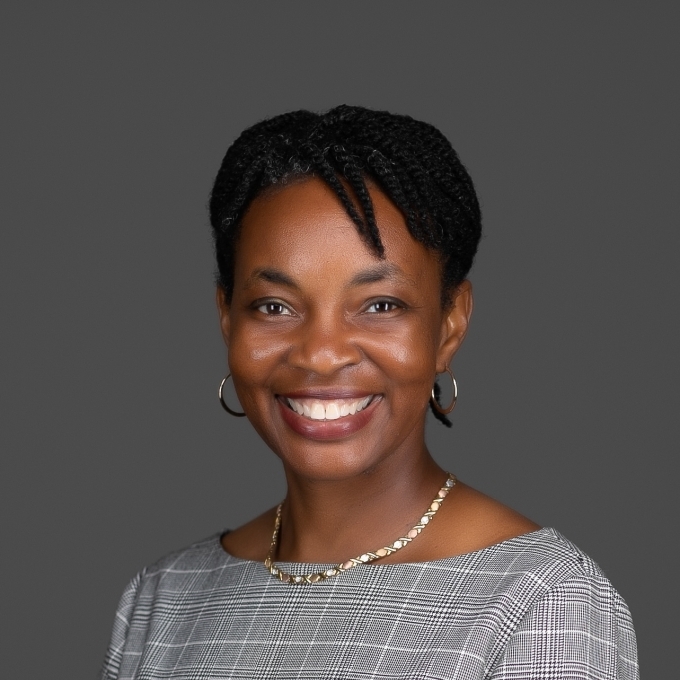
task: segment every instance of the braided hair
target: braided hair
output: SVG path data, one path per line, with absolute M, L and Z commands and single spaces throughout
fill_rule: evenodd
M 376 185 L 403 213 L 409 233 L 418 241 L 438 254 L 442 270 L 441 305 L 446 308 L 451 302 L 453 291 L 463 281 L 472 265 L 481 234 L 481 212 L 472 181 L 447 138 L 433 126 L 406 116 L 354 106 L 341 105 L 321 114 L 303 110 L 282 114 L 260 122 L 246 129 L 228 149 L 214 183 L 209 205 L 218 271 L 217 281 L 230 301 L 233 290 L 235 250 L 241 220 L 253 199 L 266 190 L 307 177 L 319 177 L 334 191 L 368 247 L 379 257 L 384 257 L 384 250 L 366 181 Z M 433 410 L 435 417 L 450 426 L 449 419 Z

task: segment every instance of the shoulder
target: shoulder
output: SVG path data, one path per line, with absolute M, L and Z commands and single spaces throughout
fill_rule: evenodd
M 537 672 L 556 677 L 573 677 L 585 680 L 600 677 L 634 680 L 638 677 L 636 640 L 631 615 L 626 603 L 594 560 L 577 546 L 553 528 L 542 528 L 440 563 L 449 583 L 460 583 L 458 597 L 471 597 L 471 604 L 485 612 L 484 625 L 494 628 L 493 650 L 489 655 L 493 678 L 534 677 Z
M 507 588 L 517 583 L 528 597 L 522 598 L 526 603 L 535 602 L 552 589 L 563 587 L 563 593 L 570 592 L 576 598 L 586 590 L 595 592 L 613 600 L 620 597 L 599 566 L 589 555 L 555 529 L 542 527 L 499 502 L 464 484 L 460 484 L 449 508 L 449 518 L 446 524 L 452 536 L 451 543 L 456 549 L 455 553 L 469 558 L 470 564 L 474 564 L 486 574 L 497 573 Z
M 575 545 L 553 529 L 543 529 L 504 543 L 502 550 L 508 569 L 506 595 L 511 595 L 515 609 L 501 638 L 493 678 L 528 677 L 537 672 L 554 673 L 556 677 L 576 677 L 586 679 L 605 677 L 620 680 L 635 680 L 639 677 L 636 639 L 630 612 L 626 603 L 596 563 Z
M 220 534 L 214 534 L 184 548 L 171 552 L 143 569 L 133 578 L 124 592 L 119 609 L 138 608 L 141 602 L 172 596 L 197 587 L 206 586 L 229 570 L 234 561 L 222 548 L 220 542 Z
M 214 534 L 189 545 L 167 554 L 145 569 L 146 576 L 164 573 L 182 573 L 213 568 L 218 565 L 223 554 L 219 542 L 220 534 Z
M 464 574 L 464 587 L 486 595 L 490 600 L 507 602 L 516 614 L 529 609 L 552 589 L 564 583 L 582 583 L 584 588 L 611 588 L 611 584 L 595 561 L 555 529 L 547 527 L 533 530 L 451 558 L 434 561 L 431 565 L 456 574 Z
M 224 551 L 220 543 L 220 534 L 216 534 L 167 555 L 141 570 L 128 584 L 121 597 L 117 611 L 113 637 L 119 636 L 124 639 L 130 626 L 150 618 L 153 610 L 174 603 L 188 592 L 194 592 L 198 597 L 202 593 L 209 593 L 218 581 L 228 580 L 238 561 Z
M 439 527 L 440 534 L 449 533 L 449 537 L 440 543 L 443 559 L 432 560 L 431 565 L 442 572 L 439 576 L 442 584 L 453 585 L 464 592 L 477 592 L 488 606 L 506 612 L 508 621 L 518 621 L 533 607 L 553 590 L 562 588 L 560 597 L 576 599 L 580 597 L 605 598 L 618 596 L 599 566 L 591 557 L 555 529 L 541 527 L 499 503 L 463 485 L 454 503 L 449 506 L 450 516 Z
M 601 569 L 593 559 L 553 528 L 545 527 L 501 542 L 481 551 L 485 562 L 501 568 L 508 577 L 525 577 L 535 582 L 538 593 L 546 592 L 550 589 L 568 580 L 580 579 L 586 582 L 601 581 L 609 583 Z
M 121 597 L 114 621 L 110 642 L 104 661 L 101 677 L 106 679 L 120 677 L 118 673 L 125 649 L 128 645 L 142 647 L 151 621 L 156 617 L 165 622 L 178 614 L 187 593 L 192 592 L 199 598 L 205 599 L 214 587 L 215 583 L 234 561 L 221 547 L 219 533 L 166 555 L 153 564 L 141 570 L 128 584 Z

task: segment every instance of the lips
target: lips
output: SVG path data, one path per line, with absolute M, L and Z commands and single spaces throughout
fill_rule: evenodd
M 293 394 L 277 397 L 283 419 L 295 432 L 307 438 L 323 440 L 336 439 L 350 436 L 365 426 L 373 416 L 382 399 L 379 394 L 361 395 L 319 395 Z

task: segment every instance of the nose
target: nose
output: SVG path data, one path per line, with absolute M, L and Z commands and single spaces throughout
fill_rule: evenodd
M 356 331 L 343 318 L 315 315 L 299 326 L 288 355 L 288 363 L 297 368 L 323 375 L 330 375 L 342 368 L 360 363 L 362 355 L 357 342 Z

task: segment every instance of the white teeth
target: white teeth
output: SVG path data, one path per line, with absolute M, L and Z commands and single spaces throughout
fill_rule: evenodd
M 325 416 L 327 420 L 334 420 L 340 418 L 340 410 L 337 404 L 332 402 L 326 406 L 325 411 Z
M 311 418 L 315 420 L 321 420 L 325 419 L 325 410 L 322 404 L 316 401 L 311 408 Z
M 302 404 L 291 399 L 287 399 L 287 401 L 291 409 L 295 411 L 301 415 L 303 415 L 303 411 Z
M 288 398 L 287 401 L 292 410 L 304 416 L 313 420 L 335 420 L 349 415 L 353 415 L 367 407 L 372 400 L 374 396 L 369 396 L 358 400 L 347 400 L 349 399 L 323 401 L 317 400 L 296 400 Z

